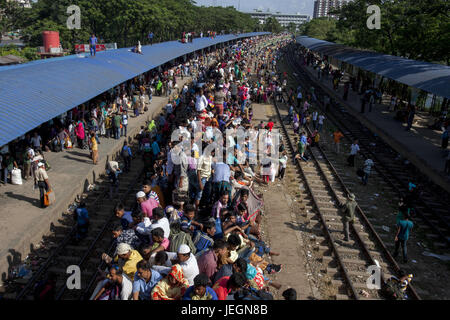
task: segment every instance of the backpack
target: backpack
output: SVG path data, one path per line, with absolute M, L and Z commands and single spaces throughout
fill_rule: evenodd
M 192 240 L 191 236 L 187 233 L 183 231 L 181 231 L 177 233 L 173 233 L 172 229 L 170 233 L 174 235 L 172 236 L 171 234 L 170 239 L 170 243 L 169 248 L 171 252 L 177 252 L 180 245 L 184 244 L 188 245 L 191 251 L 191 253 L 195 254 L 197 249 L 196 248 Z
M 123 146 L 122 151 L 121 153 L 122 157 L 126 158 L 130 157 L 130 152 L 128 148 L 124 147 Z
M 242 288 L 237 291 L 234 295 L 234 299 L 237 300 L 274 300 L 273 296 L 270 292 L 263 290 L 257 290 L 253 288 Z
M 406 298 L 404 291 L 402 291 L 400 285 L 399 281 L 393 278 L 389 278 L 382 286 L 380 294 L 386 298 L 386 299 L 393 300 L 405 300 Z

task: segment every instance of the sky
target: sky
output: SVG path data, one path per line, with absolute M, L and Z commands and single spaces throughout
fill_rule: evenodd
M 313 13 L 314 4 L 314 0 L 280 0 L 276 1 L 272 0 L 193 0 L 199 5 L 210 6 L 214 5 L 227 7 L 228 6 L 233 6 L 238 9 L 240 1 L 240 11 L 247 12 L 254 12 L 253 8 L 261 10 L 265 13 L 269 8 L 272 13 L 278 12 L 288 14 L 295 14 L 298 12 L 302 14 L 306 14 L 312 17 Z

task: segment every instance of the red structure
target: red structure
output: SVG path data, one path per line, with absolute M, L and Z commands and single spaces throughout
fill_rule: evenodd
M 57 31 L 43 31 L 42 34 L 43 41 L 43 45 L 44 46 L 40 47 L 39 53 L 41 57 L 41 59 L 55 57 L 64 56 L 64 52 L 62 48 L 60 47 L 60 43 L 59 32 Z
M 43 42 L 44 48 L 46 53 L 47 53 L 51 52 L 50 48 L 59 48 L 60 44 L 59 33 L 58 31 L 44 31 L 42 32 Z

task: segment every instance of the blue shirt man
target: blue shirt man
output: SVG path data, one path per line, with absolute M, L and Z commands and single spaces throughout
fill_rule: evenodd
M 93 54 L 95 57 L 96 53 L 96 45 L 98 42 L 98 41 L 95 35 L 94 34 L 90 37 L 89 41 L 90 47 L 90 53 L 91 57 Z
M 300 141 L 301 139 L 302 144 L 306 145 L 307 143 L 307 139 L 306 135 L 302 135 Z
M 400 230 L 398 234 L 398 239 L 401 240 L 406 241 L 409 239 L 409 235 L 411 230 L 413 227 L 413 222 L 408 220 L 400 220 L 397 224 Z
M 160 153 L 160 149 L 158 143 L 157 144 L 156 140 L 152 143 L 152 147 L 151 145 L 153 152 L 154 156 L 156 156 Z
M 148 35 L 149 41 L 152 46 L 153 43 L 153 39 L 154 35 L 153 32 L 150 32 Z
M 124 211 L 124 215 L 122 217 L 120 221 L 122 226 L 124 230 L 128 229 L 129 224 L 133 223 L 132 212 L 130 211 Z
M 137 292 L 139 292 L 139 299 L 142 300 L 150 300 L 151 293 L 156 284 L 160 281 L 163 277 L 160 273 L 153 269 L 151 269 L 151 274 L 150 278 L 148 282 L 144 279 L 139 277 L 137 271 L 135 274 L 133 284 L 133 294 Z
M 222 162 L 212 163 L 212 167 L 214 171 L 213 182 L 219 182 L 224 181 L 229 182 L 230 176 L 230 170 L 229 165 L 226 164 Z
M 397 224 L 398 229 L 397 232 L 395 240 L 395 248 L 394 255 L 393 253 L 394 259 L 398 254 L 399 249 L 400 245 L 402 247 L 403 255 L 403 263 L 407 263 L 408 259 L 407 258 L 407 247 L 406 243 L 409 238 L 409 234 L 411 230 L 413 227 L 413 223 L 409 220 L 410 218 L 409 214 L 407 212 L 404 217 Z

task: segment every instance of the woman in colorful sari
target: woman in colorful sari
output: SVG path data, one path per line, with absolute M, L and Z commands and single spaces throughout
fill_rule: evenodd
M 175 264 L 172 268 L 168 275 L 157 284 L 152 291 L 151 296 L 153 300 L 181 300 L 186 290 L 189 286 L 188 280 L 184 278 L 183 270 L 179 264 Z

